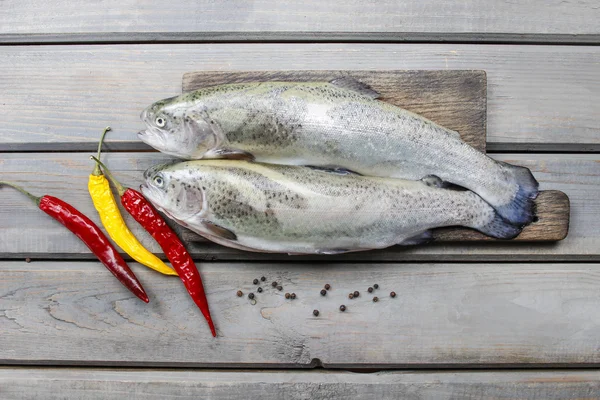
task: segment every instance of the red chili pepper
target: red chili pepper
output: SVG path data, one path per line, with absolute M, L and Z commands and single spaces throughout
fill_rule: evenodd
M 24 194 L 34 201 L 42 211 L 49 215 L 59 222 L 72 232 L 81 240 L 85 243 L 88 247 L 117 279 L 140 299 L 147 303 L 149 299 L 140 282 L 114 247 L 94 222 L 79 211 L 69 204 L 55 197 L 47 195 L 40 197 L 34 196 L 19 186 L 5 181 L 0 181 L 0 186 L 4 185 L 12 187 Z
M 106 166 L 95 157 L 91 157 L 102 167 L 106 175 L 117 189 L 123 206 L 132 216 L 141 225 L 151 234 L 161 247 L 182 281 L 191 297 L 199 308 L 207 321 L 213 336 L 216 337 L 216 331 L 211 317 L 207 299 L 203 286 L 200 274 L 191 257 L 181 241 L 154 207 L 145 199 L 141 193 L 133 189 L 125 187 L 117 181 Z

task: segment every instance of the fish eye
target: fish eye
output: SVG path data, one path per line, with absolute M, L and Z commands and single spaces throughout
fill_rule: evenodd
M 156 186 L 161 187 L 163 186 L 164 182 L 163 178 L 159 176 L 155 176 L 157 177 L 154 177 L 153 182 L 154 182 Z
M 166 121 L 165 119 L 161 117 L 157 117 L 155 120 L 155 122 L 157 126 L 162 128 L 163 127 L 166 125 Z

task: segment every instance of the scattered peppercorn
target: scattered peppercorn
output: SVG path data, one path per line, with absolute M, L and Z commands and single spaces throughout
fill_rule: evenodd
M 258 302 L 254 299 L 251 299 L 250 302 L 251 305 L 256 305 L 257 303 Z
M 296 299 L 296 294 L 295 293 L 291 293 L 291 299 Z
M 325 284 L 324 288 L 327 290 L 329 290 L 331 287 L 331 285 L 329 284 Z
M 355 296 L 353 297 L 359 297 L 360 293 L 358 291 L 354 291 L 353 295 Z
M 278 287 L 277 285 L 277 290 L 281 291 L 282 289 L 283 291 L 283 288 L 280 284 Z
M 26 263 L 30 263 L 31 262 L 31 258 L 26 258 L 25 261 Z
M 377 284 L 375 284 L 373 285 L 374 289 L 379 289 L 379 285 Z
M 396 297 L 396 292 L 392 291 L 390 294 L 391 297 L 394 298 Z
M 249 299 L 254 299 L 255 297 L 254 293 L 249 293 L 248 296 Z
M 354 298 L 354 294 L 353 293 L 349 293 L 348 297 L 349 299 L 353 299 Z
M 320 293 L 322 296 L 326 296 L 327 292 L 325 289 L 322 289 L 320 292 Z
M 313 309 L 313 314 L 314 316 L 318 316 L 319 315 L 319 311 L 315 309 L 314 311 Z
M 240 290 L 238 290 L 236 294 L 237 294 L 238 297 L 242 297 L 243 296 L 243 292 Z
M 257 290 L 257 292 L 262 293 L 263 290 L 262 287 L 258 287 Z
M 262 276 L 260 279 L 261 281 L 265 282 L 266 281 L 266 277 Z
M 367 289 L 369 293 L 372 293 L 373 291 L 373 287 L 370 287 Z
M 285 293 L 285 298 L 288 299 L 291 297 L 290 293 Z
M 254 279 L 253 281 L 253 285 L 254 283 L 255 285 L 259 283 L 258 279 Z
M 272 282 L 271 286 L 275 288 L 277 286 L 277 282 L 275 281 L 273 282 Z
M 378 300 L 379 300 L 377 296 L 376 296 L 374 297 L 373 298 L 373 302 L 378 302 Z
M 346 311 L 346 307 L 345 305 L 341 305 L 339 309 L 343 312 Z

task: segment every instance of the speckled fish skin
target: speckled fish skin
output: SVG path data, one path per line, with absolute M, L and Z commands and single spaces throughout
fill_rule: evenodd
M 444 180 L 474 191 L 490 204 L 505 218 L 515 225 L 528 224 L 533 218 L 533 200 L 538 194 L 538 184 L 528 169 L 498 162 L 481 153 L 461 140 L 459 134 L 408 111 L 375 99 L 378 95 L 360 82 L 343 79 L 331 82 L 274 82 L 235 84 L 211 87 L 157 102 L 146 109 L 141 115 L 148 129 L 139 133 L 139 138 L 159 150 L 185 159 L 220 158 L 254 159 L 260 162 L 290 165 L 306 165 L 344 168 L 364 175 L 413 179 L 420 179 L 428 175 L 435 175 Z M 157 126 L 156 121 L 164 123 L 162 127 Z
M 520 229 L 506 222 L 484 201 L 473 192 L 444 189 L 425 182 L 362 176 L 355 174 L 343 174 L 298 166 L 287 166 L 232 160 L 201 160 L 153 167 L 146 172 L 142 192 L 155 206 L 171 218 L 212 241 L 242 250 L 299 254 L 331 254 L 388 247 L 395 244 L 417 244 L 429 238 L 429 228 L 459 225 L 475 228 L 494 237 L 511 238 L 518 234 Z

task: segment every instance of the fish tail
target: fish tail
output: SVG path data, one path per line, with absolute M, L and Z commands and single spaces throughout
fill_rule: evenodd
M 494 213 L 493 217 L 489 222 L 484 225 L 476 228 L 481 232 L 489 236 L 499 239 L 511 239 L 519 235 L 522 229 L 521 227 L 518 227 L 510 223 L 497 213 Z
M 539 191 L 539 184 L 528 168 L 508 164 L 503 162 L 499 162 L 502 167 L 508 170 L 512 173 L 512 180 L 517 186 L 517 190 L 509 203 L 495 207 L 498 214 L 514 225 L 521 226 L 531 223 L 535 215 L 534 200 L 537 196 Z

